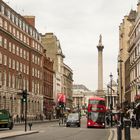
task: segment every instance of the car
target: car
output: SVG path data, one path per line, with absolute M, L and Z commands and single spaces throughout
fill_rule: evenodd
M 79 113 L 70 113 L 67 118 L 66 123 L 66 127 L 75 126 L 80 127 L 81 126 L 81 122 Z
M 12 129 L 14 125 L 12 117 L 9 112 L 8 110 L 4 109 L 0 109 L 0 128 L 9 128 L 11 130 Z

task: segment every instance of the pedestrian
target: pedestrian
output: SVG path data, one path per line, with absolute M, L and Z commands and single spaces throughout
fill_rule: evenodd
M 109 121 L 109 116 L 107 114 L 106 118 L 106 122 L 109 127 L 110 119 Z
M 131 119 L 132 128 L 134 128 L 136 125 L 136 120 L 134 116 L 134 114 Z
M 140 121 L 140 104 L 136 105 L 136 108 L 135 108 L 133 113 L 136 115 L 136 129 L 139 129 Z

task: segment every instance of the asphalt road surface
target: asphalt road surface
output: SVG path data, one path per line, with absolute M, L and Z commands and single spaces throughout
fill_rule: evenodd
M 81 127 L 68 127 L 68 128 L 64 126 L 60 126 L 59 127 L 58 122 L 47 123 L 43 124 L 37 124 L 33 125 L 32 131 L 33 130 L 39 130 L 39 133 L 29 135 L 19 136 L 5 139 L 8 140 L 108 140 L 109 134 L 109 129 L 104 129 L 86 128 L 86 118 L 82 118 L 81 121 Z M 16 126 L 12 131 L 24 130 L 24 125 L 20 126 Z M 8 129 L 7 131 L 9 131 Z

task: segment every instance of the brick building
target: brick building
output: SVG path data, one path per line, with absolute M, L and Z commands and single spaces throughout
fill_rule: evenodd
M 24 17 L 19 14 L 2 1 L 0 1 L 0 108 L 4 108 L 9 110 L 13 115 L 22 115 L 24 107 L 21 101 L 21 95 L 18 95 L 19 92 L 22 92 L 22 89 L 27 89 L 28 93 L 29 93 L 28 98 L 28 117 L 34 117 L 38 116 L 43 113 L 43 102 L 42 87 L 43 81 L 42 83 L 43 70 L 42 61 L 43 47 L 41 44 L 41 39 L 40 35 L 34 26 L 35 25 L 35 21 L 34 17 L 30 17 L 28 16 Z

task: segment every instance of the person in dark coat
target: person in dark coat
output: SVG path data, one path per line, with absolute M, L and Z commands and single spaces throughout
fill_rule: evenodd
M 131 121 L 132 127 L 133 129 L 136 125 L 136 120 L 134 116 L 132 116 Z
M 136 115 L 136 128 L 138 129 L 140 125 L 140 104 L 136 105 L 136 108 L 135 108 L 133 113 Z

